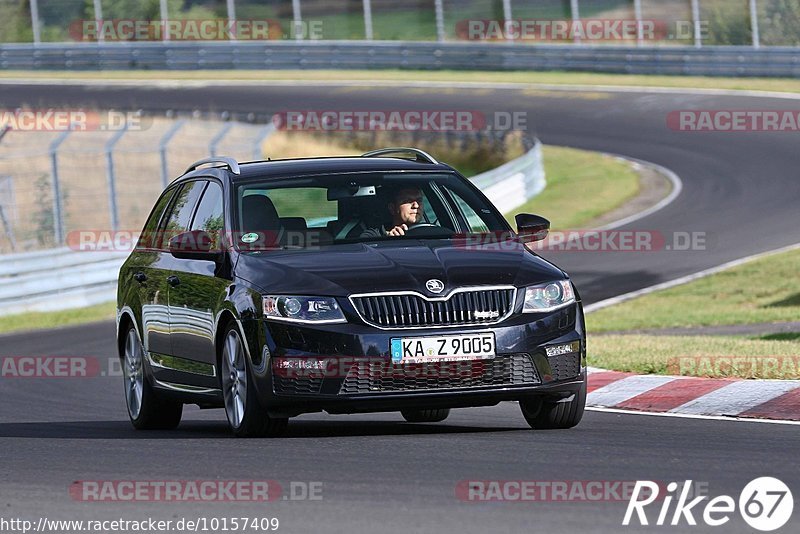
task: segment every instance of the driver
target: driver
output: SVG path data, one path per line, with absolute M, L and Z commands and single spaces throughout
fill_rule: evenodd
M 394 236 L 404 236 L 409 227 L 419 223 L 422 219 L 423 215 L 423 197 L 421 189 L 414 187 L 400 189 L 395 192 L 387 206 L 391 219 L 390 228 L 381 227 L 368 229 L 363 232 L 360 237 L 364 238 Z

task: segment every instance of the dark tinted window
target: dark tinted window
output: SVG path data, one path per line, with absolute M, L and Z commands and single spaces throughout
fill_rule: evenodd
M 144 226 L 142 234 L 140 237 L 138 245 L 139 248 L 152 248 L 156 233 L 163 214 L 175 192 L 175 188 L 171 188 L 162 194 L 157 202 Z
M 190 230 L 204 230 L 212 237 L 212 248 L 219 248 L 220 244 L 220 236 L 224 225 L 223 208 L 223 192 L 221 186 L 215 182 L 209 182 L 196 211 Z
M 205 181 L 194 181 L 183 185 L 176 195 L 169 214 L 166 224 L 162 225 L 163 233 L 160 241 L 159 248 L 163 249 L 167 247 L 170 238 L 181 233 L 188 231 L 194 210 L 198 200 L 207 182 Z

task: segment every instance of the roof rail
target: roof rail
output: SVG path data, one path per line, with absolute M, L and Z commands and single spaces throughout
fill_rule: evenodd
M 240 173 L 240 169 L 239 164 L 236 159 L 229 157 L 221 157 L 213 157 L 207 158 L 197 161 L 187 168 L 184 174 L 185 174 L 196 169 L 200 166 L 205 164 L 222 163 L 234 174 L 239 175 Z
M 378 157 L 390 154 L 408 153 L 415 154 L 417 161 L 424 161 L 431 164 L 439 164 L 439 162 L 432 156 L 426 152 L 416 148 L 402 147 L 390 147 L 388 148 L 378 149 L 362 154 L 362 157 Z

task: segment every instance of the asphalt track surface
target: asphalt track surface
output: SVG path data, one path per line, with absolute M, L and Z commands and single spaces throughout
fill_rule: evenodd
M 800 472 L 795 458 L 800 426 L 686 419 L 588 412 L 579 427 L 568 431 L 530 431 L 512 402 L 489 408 L 455 410 L 446 423 L 407 424 L 396 414 L 347 416 L 307 415 L 292 421 L 286 440 L 235 440 L 227 434 L 223 412 L 187 408 L 182 425 L 174 432 L 134 432 L 127 423 L 120 377 L 100 376 L 86 379 L 3 379 L 0 383 L 0 513 L 1 517 L 106 518 L 279 517 L 283 532 L 648 532 L 648 528 L 620 526 L 626 502 L 547 502 L 481 503 L 460 501 L 455 492 L 462 480 L 618 481 L 645 479 L 667 482 L 691 479 L 707 485 L 709 495 L 737 495 L 748 481 L 759 476 L 778 476 L 800 497 Z M 589 303 L 712 267 L 731 260 L 800 241 L 797 133 L 694 133 L 670 131 L 665 120 L 670 111 L 685 109 L 796 109 L 790 100 L 712 95 L 551 91 L 514 89 L 449 89 L 382 87 L 316 87 L 300 86 L 150 88 L 129 86 L 1 86 L 2 106 L 94 105 L 105 108 L 276 112 L 301 109 L 528 111 L 529 127 L 546 143 L 618 153 L 660 164 L 676 172 L 683 180 L 683 193 L 665 209 L 625 227 L 670 235 L 674 232 L 706 232 L 706 250 L 641 252 L 563 252 L 543 254 L 569 271 Z M 282 500 L 270 503 L 97 503 L 74 501 L 67 488 L 75 480 L 194 480 L 198 479 L 275 480 L 287 488 L 291 482 L 323 482 L 322 501 Z M 114 355 L 113 324 L 100 324 L 41 333 L 0 337 L 0 356 L 43 355 L 83 355 L 98 358 L 103 368 Z M 751 532 L 740 516 L 734 516 L 728 525 L 714 529 L 687 526 L 652 528 L 662 532 Z M 796 531 L 799 512 L 782 531 Z

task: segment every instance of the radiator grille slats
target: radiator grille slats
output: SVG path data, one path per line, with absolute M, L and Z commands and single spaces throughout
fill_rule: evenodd
M 512 312 L 515 288 L 493 288 L 461 291 L 454 293 L 445 300 L 429 300 L 417 294 L 387 294 L 363 296 L 353 296 L 351 300 L 361 317 L 369 324 L 381 327 L 413 328 L 435 326 L 481 325 L 499 322 Z

